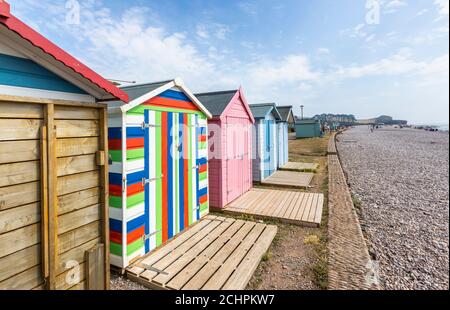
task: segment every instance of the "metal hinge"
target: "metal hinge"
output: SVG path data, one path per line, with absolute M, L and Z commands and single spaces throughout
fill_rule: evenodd
M 195 166 L 193 166 L 192 169 L 199 169 L 199 166 L 197 165 Z
M 146 186 L 144 185 L 151 183 L 149 182 L 153 182 L 161 179 L 165 176 L 163 175 L 161 175 L 161 177 L 154 178 L 148 179 L 144 178 L 143 177 L 141 181 L 143 186 Z
M 156 128 L 161 127 L 160 125 L 150 124 L 146 124 L 148 123 L 143 122 L 141 126 L 143 128 L 141 129 L 150 128 Z

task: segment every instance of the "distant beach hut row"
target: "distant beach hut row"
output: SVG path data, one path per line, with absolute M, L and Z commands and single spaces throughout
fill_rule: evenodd
M 118 88 L 68 54 L 12 15 L 6 2 L 0 2 L 0 288 L 40 289 L 104 289 L 109 287 L 109 264 L 125 269 L 133 260 L 154 250 L 190 227 L 210 212 L 210 207 L 220 209 L 250 190 L 254 181 L 259 182 L 270 176 L 288 161 L 288 130 L 293 107 L 284 107 L 281 114 L 274 103 L 249 105 L 242 89 L 194 95 L 180 79 Z M 75 267 L 81 270 L 79 281 L 71 283 L 65 280 Z

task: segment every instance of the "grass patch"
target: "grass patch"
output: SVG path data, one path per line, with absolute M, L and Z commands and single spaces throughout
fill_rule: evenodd
M 358 210 L 361 210 L 362 206 L 362 203 L 360 199 L 358 198 L 353 194 L 351 194 L 351 196 L 353 203 L 354 207 Z

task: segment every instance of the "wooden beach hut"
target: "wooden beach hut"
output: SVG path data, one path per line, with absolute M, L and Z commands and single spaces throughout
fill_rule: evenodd
M 321 124 L 320 120 L 312 119 L 304 119 L 300 120 L 297 120 L 295 124 L 296 132 L 296 137 L 297 139 L 306 138 L 313 138 L 320 137 L 324 134 L 323 133 L 321 129 Z
M 122 88 L 129 96 L 130 100 L 128 104 L 118 101 L 111 104 L 115 106 L 109 109 L 110 201 L 111 255 L 111 264 L 125 269 L 131 262 L 155 249 L 192 225 L 209 212 L 208 193 L 207 142 L 207 121 L 211 116 L 208 111 L 184 84 L 180 79 L 132 86 Z
M 254 123 L 254 119 L 243 93 L 242 88 L 236 90 L 217 92 L 198 94 L 195 95 L 211 113 L 213 117 L 208 123 L 209 139 L 209 182 L 210 206 L 214 208 L 221 209 L 248 191 L 252 188 L 252 126 Z
M 8 4 L 1 0 L 0 5 L 0 289 L 107 289 L 109 285 L 109 240 L 108 215 L 107 114 L 106 105 L 97 102 L 104 100 L 128 100 L 127 94 L 120 90 L 12 15 Z
M 255 119 L 252 141 L 252 151 L 253 161 L 252 165 L 253 179 L 256 182 L 260 182 L 272 175 L 277 170 L 278 162 L 277 158 L 278 154 L 277 141 L 278 141 L 277 126 L 277 121 L 281 121 L 281 117 L 274 103 L 267 103 L 263 104 L 258 104 L 250 105 L 251 111 Z
M 277 143 L 278 151 L 278 168 L 281 168 L 287 164 L 289 159 L 289 128 L 294 121 L 294 116 L 292 110 L 292 106 L 284 106 L 280 107 L 276 107 L 280 115 L 281 120 L 277 121 L 278 139 L 278 145 Z

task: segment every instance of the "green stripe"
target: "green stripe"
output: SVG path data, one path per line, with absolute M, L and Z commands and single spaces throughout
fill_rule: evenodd
M 156 246 L 162 245 L 162 180 L 158 179 L 156 183 L 156 229 L 158 232 L 156 235 Z M 156 175 L 159 176 L 161 175 L 161 127 L 159 127 L 161 124 L 161 113 L 157 112 L 155 115 L 155 124 L 159 126 L 156 129 L 156 140 L 154 145 L 150 145 L 149 147 L 156 147 Z
M 137 251 L 144 247 L 144 243 L 142 238 L 139 238 L 139 239 L 135 241 L 127 246 L 127 256 L 129 256 L 136 252 Z
M 202 173 L 199 175 L 199 180 L 202 181 L 207 179 L 207 172 L 206 171 Z
M 134 195 L 127 198 L 127 208 L 130 208 L 139 204 L 143 203 L 145 200 L 145 194 L 144 192 Z
M 120 209 L 122 208 L 122 197 L 112 196 L 110 194 L 109 199 L 109 206 L 112 207 Z
M 127 152 L 127 161 L 131 159 L 131 160 L 135 159 L 139 159 L 139 158 L 143 159 L 145 156 L 145 149 L 143 148 L 139 149 L 137 149 L 129 150 Z
M 115 162 L 122 162 L 122 151 L 118 150 L 109 150 L 109 154 L 111 158 L 112 161 Z
M 164 112 L 184 113 L 191 114 L 197 114 L 204 117 L 205 120 L 207 116 L 204 116 L 203 112 L 199 111 L 188 110 L 182 109 L 169 108 L 165 107 L 147 106 L 139 105 L 141 106 L 136 107 L 126 113 L 129 114 L 136 114 L 140 115 L 144 114 L 145 109 L 146 110 L 150 110 Z
M 195 186 L 192 181 L 192 165 L 193 167 L 191 155 L 192 151 L 192 140 L 191 136 L 192 132 L 191 123 L 191 118 L 190 114 L 187 118 L 187 124 L 188 144 L 187 148 L 188 160 L 188 185 L 189 183 L 188 190 L 188 206 L 189 220 L 189 224 L 190 226 L 193 222 L 192 212 L 193 208 L 192 203 L 192 187 Z
M 207 143 L 205 142 L 199 142 L 199 149 L 206 149 L 207 147 Z
M 200 206 L 200 211 L 203 211 L 208 209 L 208 201 L 204 203 Z
M 121 257 L 122 255 L 122 246 L 119 244 L 112 242 L 110 242 L 110 253 Z

